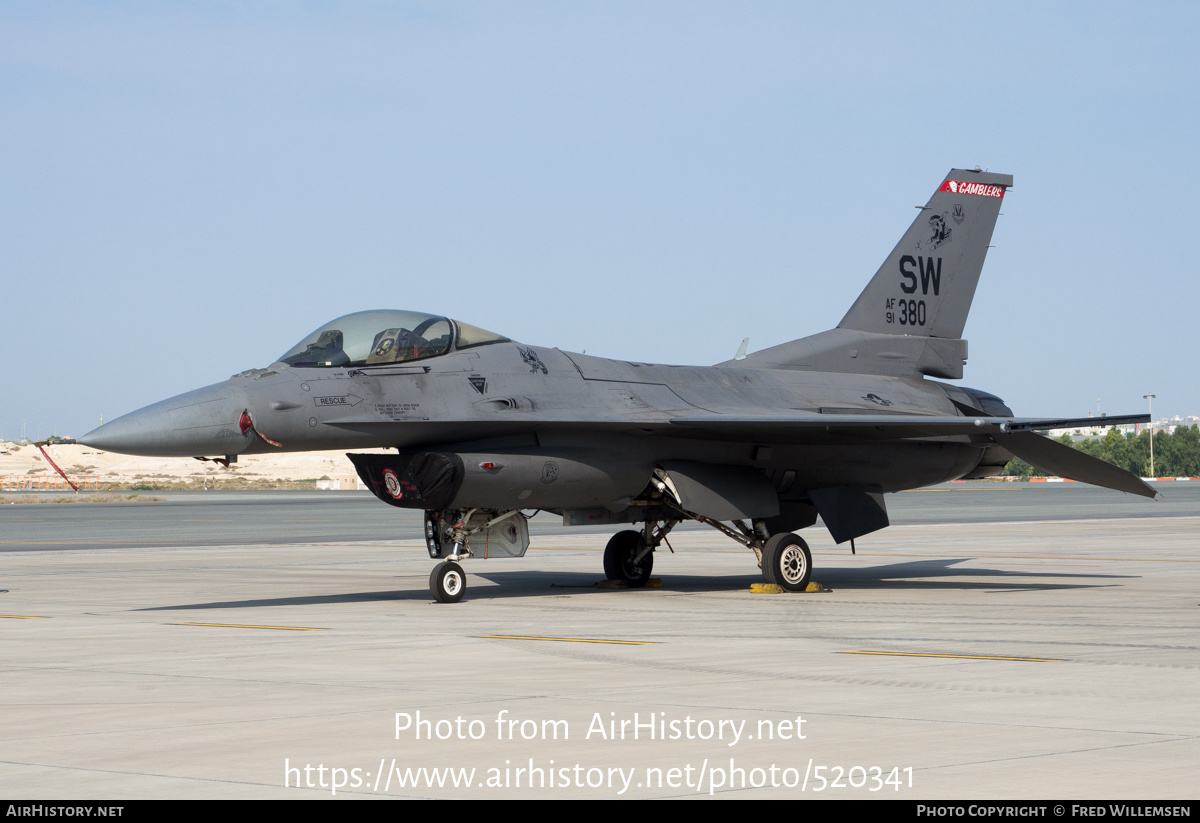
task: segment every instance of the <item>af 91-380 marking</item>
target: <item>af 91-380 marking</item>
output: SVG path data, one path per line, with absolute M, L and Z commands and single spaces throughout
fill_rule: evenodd
M 910 300 L 889 298 L 887 302 L 887 309 L 885 313 L 886 323 L 914 326 L 925 326 L 927 317 L 926 304 L 924 300 Z

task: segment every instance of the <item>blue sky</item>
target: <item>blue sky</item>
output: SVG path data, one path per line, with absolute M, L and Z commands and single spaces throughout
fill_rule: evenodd
M 1 434 L 82 434 L 105 419 L 273 360 L 318 325 L 341 314 L 375 307 L 439 312 L 532 343 L 620 358 L 702 364 L 728 359 L 747 335 L 751 351 L 835 326 L 949 168 L 981 166 L 1014 175 L 965 335 L 971 342 L 965 384 L 998 393 L 1021 415 L 1072 415 L 1139 412 L 1153 391 L 1156 414 L 1200 414 L 1195 332 L 1200 296 L 1195 269 L 1198 66 L 1196 4 L 770 3 L 0 3 L 0 289 L 6 366 L 0 372 Z

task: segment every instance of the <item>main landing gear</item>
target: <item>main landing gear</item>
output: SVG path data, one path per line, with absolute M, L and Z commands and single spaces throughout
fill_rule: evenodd
M 644 587 L 651 578 L 655 550 L 666 541 L 666 536 L 679 521 L 675 518 L 661 521 L 647 520 L 640 530 L 628 530 L 616 533 L 609 541 L 604 552 L 603 563 L 606 579 L 626 582 L 630 588 Z
M 604 551 L 603 564 L 606 577 L 610 580 L 625 581 L 632 589 L 645 586 L 651 575 L 653 564 L 653 548 L 645 546 L 640 532 L 631 530 L 616 533 L 608 542 Z
M 608 579 L 622 581 L 634 588 L 644 586 L 650 578 L 655 550 L 665 541 L 666 534 L 683 519 L 692 519 L 712 527 L 755 552 L 762 570 L 764 582 L 777 585 L 789 592 L 802 592 L 807 589 L 812 570 L 811 552 L 803 539 L 792 533 L 769 534 L 763 520 L 733 521 L 728 524 L 685 510 L 672 503 L 667 503 L 665 507 L 675 519 L 658 522 L 648 521 L 642 531 L 628 530 L 617 533 L 609 540 L 604 553 L 604 571 Z
M 810 550 L 804 540 L 792 533 L 781 533 L 770 536 L 762 548 L 762 569 L 764 582 L 777 584 L 787 591 L 795 592 L 805 591 L 811 575 L 812 565 Z

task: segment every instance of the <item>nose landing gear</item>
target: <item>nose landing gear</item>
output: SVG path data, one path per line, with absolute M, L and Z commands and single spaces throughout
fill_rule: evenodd
M 430 591 L 436 601 L 440 603 L 455 603 L 461 600 L 466 590 L 466 580 L 464 572 L 459 564 L 450 559 L 435 566 L 431 573 L 429 581 Z

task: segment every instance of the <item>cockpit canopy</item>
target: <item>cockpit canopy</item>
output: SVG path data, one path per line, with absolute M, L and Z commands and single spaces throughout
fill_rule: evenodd
M 510 341 L 506 337 L 444 317 L 409 311 L 376 310 L 350 314 L 329 322 L 315 331 L 279 358 L 280 362 L 296 367 L 355 367 L 415 361 L 445 354 L 453 349 L 463 349 Z

